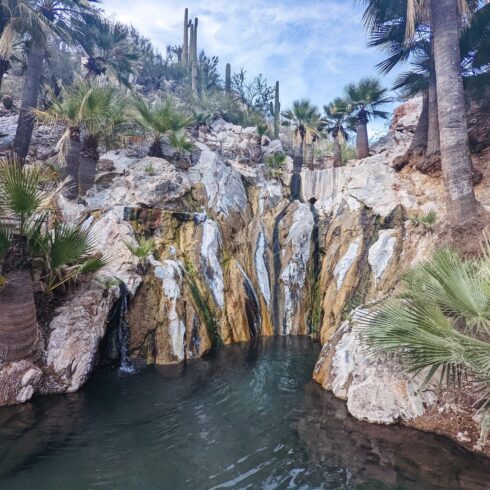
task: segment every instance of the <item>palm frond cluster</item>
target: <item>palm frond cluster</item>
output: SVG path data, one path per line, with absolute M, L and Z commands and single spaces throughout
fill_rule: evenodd
M 302 156 L 305 148 L 308 168 L 313 169 L 313 152 L 311 148 L 316 141 L 329 135 L 333 138 L 334 168 L 343 164 L 342 150 L 352 134 L 357 133 L 357 158 L 363 158 L 369 154 L 369 140 L 367 132 L 367 123 L 377 118 L 386 119 L 390 116 L 388 112 L 381 110 L 381 107 L 392 102 L 393 100 L 377 78 L 370 77 L 362 79 L 356 83 L 350 83 L 344 88 L 344 97 L 337 97 L 323 107 L 323 113 L 307 99 L 294 101 L 292 107 L 282 113 L 283 126 L 293 128 L 299 156 Z
M 42 184 L 39 169 L 22 167 L 15 162 L 1 161 L 0 167 L 0 259 L 6 257 L 15 237 L 25 237 L 29 246 L 29 254 L 42 260 L 42 277 L 48 291 L 52 291 L 68 281 L 76 280 L 81 274 L 98 270 L 106 264 L 106 260 L 95 251 L 93 238 L 89 231 L 79 226 L 66 225 L 57 221 L 53 209 L 53 200 L 62 189 L 62 185 L 50 184 Z
M 403 277 L 405 288 L 400 296 L 380 304 L 363 317 L 360 323 L 360 335 L 373 352 L 389 352 L 397 354 L 410 373 L 424 373 L 426 383 L 437 377 L 452 387 L 460 387 L 463 374 L 474 384 L 478 395 L 476 405 L 482 417 L 482 440 L 490 433 L 490 245 L 487 241 L 482 257 L 464 260 L 455 252 L 449 249 L 439 250 L 428 260 L 410 269 Z

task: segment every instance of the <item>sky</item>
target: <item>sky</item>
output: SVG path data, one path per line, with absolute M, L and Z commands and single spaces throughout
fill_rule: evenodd
M 346 84 L 366 76 L 376 75 L 375 65 L 382 59 L 382 52 L 366 47 L 367 37 L 361 22 L 362 7 L 354 0 L 139 0 L 132 2 L 126 0 L 102 0 L 102 6 L 110 17 L 134 26 L 163 52 L 167 45 L 182 44 L 184 7 L 188 7 L 190 17 L 199 17 L 198 50 L 204 49 L 207 55 L 217 55 L 220 60 L 220 70 L 224 76 L 224 65 L 229 62 L 234 73 L 243 67 L 251 77 L 262 73 L 271 85 L 280 80 L 282 110 L 286 109 L 294 99 L 308 98 L 320 108 L 335 97 L 341 95 Z M 380 120 L 371 126 L 371 136 L 382 130 L 386 123 Z M 391 86 L 395 74 L 382 77 L 382 81 L 387 87 Z

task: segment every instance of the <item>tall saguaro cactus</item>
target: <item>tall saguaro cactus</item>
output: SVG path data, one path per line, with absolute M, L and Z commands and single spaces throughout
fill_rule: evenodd
M 184 33 L 183 40 L 182 59 L 184 64 L 187 65 L 189 61 L 189 29 L 188 8 L 185 8 L 184 21 Z
M 281 106 L 279 98 L 279 81 L 276 81 L 275 90 L 275 95 L 274 104 L 271 100 L 270 105 L 270 112 L 274 119 L 274 138 L 277 139 L 279 138 L 280 122 L 280 116 Z
M 196 17 L 194 20 L 194 27 L 191 27 L 191 44 L 192 48 L 191 53 L 192 51 L 191 68 L 191 81 L 192 95 L 197 98 L 198 94 L 198 84 L 197 51 L 197 27 L 199 24 L 199 19 Z
M 231 67 L 230 63 L 228 63 L 226 64 L 225 83 L 225 89 L 227 94 L 229 95 L 231 92 Z

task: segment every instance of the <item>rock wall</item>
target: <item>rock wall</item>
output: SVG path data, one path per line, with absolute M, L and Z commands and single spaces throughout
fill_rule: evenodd
M 314 380 L 347 402 L 348 411 L 359 419 L 384 423 L 419 419 L 436 402 L 434 392 L 419 392 L 417 381 L 406 377 L 395 360 L 369 359 L 352 327 L 360 307 L 392 293 L 397 288 L 399 272 L 424 257 L 445 240 L 445 212 L 442 182 L 407 167 L 396 173 L 392 163 L 408 149 L 422 104 L 416 99 L 398 109 L 388 134 L 373 147 L 371 157 L 341 167 L 301 171 L 301 201 L 289 199 L 290 160 L 280 179 L 271 179 L 264 164 L 256 163 L 257 141 L 254 128 L 243 129 L 219 120 L 200 133 L 193 152 L 183 158 L 169 151 L 169 160 L 138 156 L 144 150 L 112 151 L 102 156 L 96 184 L 84 199 L 76 203 L 60 200 L 59 207 L 66 222 L 79 222 L 92 229 L 100 250 L 111 260 L 96 278 L 58 308 L 45 342 L 45 355 L 38 363 L 23 362 L 0 367 L 0 379 L 9 379 L 0 390 L 0 405 L 23 402 L 35 394 L 74 391 L 85 382 L 97 361 L 99 344 L 106 334 L 107 320 L 118 297 L 116 283 L 123 282 L 129 293 L 129 358 L 151 364 L 174 364 L 201 357 L 218 345 L 275 335 L 310 335 L 324 345 L 314 373 Z M 124 243 L 134 243 L 138 236 L 154 236 L 156 245 L 152 255 L 141 265 Z M 430 233 L 412 219 L 432 210 L 437 210 L 438 222 Z M 281 150 L 281 141 L 265 141 L 262 155 Z M 490 195 L 479 185 L 476 192 L 483 205 L 490 206 Z

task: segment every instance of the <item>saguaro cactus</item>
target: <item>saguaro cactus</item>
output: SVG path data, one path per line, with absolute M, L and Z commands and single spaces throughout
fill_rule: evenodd
M 231 90 L 231 67 L 230 63 L 227 63 L 226 65 L 225 84 L 225 89 L 227 94 L 230 94 Z
M 193 43 L 193 47 L 192 51 L 193 53 L 193 57 L 192 61 L 196 62 L 197 64 L 198 59 L 197 40 L 198 25 L 199 19 L 196 17 L 194 21 L 194 30 Z
M 184 21 L 184 31 L 183 40 L 182 59 L 184 64 L 187 65 L 189 61 L 189 27 L 188 12 L 188 8 L 185 8 Z
M 202 63 L 201 66 L 201 96 L 203 98 L 207 95 L 208 83 L 209 72 L 209 68 L 207 63 Z
M 195 18 L 194 23 L 190 22 L 189 25 L 190 32 L 189 51 L 189 70 L 191 85 L 192 94 L 197 98 L 199 89 L 198 84 L 198 66 L 197 43 L 197 36 L 198 18 Z
M 274 119 L 274 138 L 277 139 L 279 138 L 280 122 L 280 116 L 281 106 L 279 98 L 279 81 L 277 81 L 275 88 L 275 97 L 274 104 L 272 101 L 270 104 L 270 112 Z

